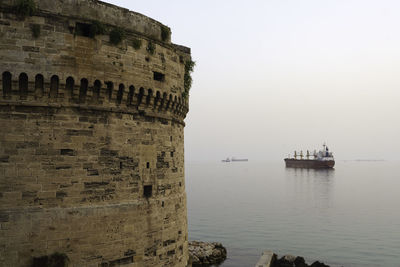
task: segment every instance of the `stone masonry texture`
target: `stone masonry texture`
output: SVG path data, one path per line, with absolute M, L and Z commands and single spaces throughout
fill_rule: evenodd
M 154 20 L 135 12 L 94 0 L 34 0 L 37 7 L 33 15 L 23 17 L 15 11 L 16 0 L 1 0 L 0 6 L 0 266 L 30 266 L 34 258 L 60 253 L 68 256 L 70 266 L 186 266 L 188 261 L 187 216 L 184 171 L 184 119 L 188 111 L 188 100 L 184 93 L 185 62 L 191 60 L 190 49 L 170 43 L 169 28 Z M 114 30 L 123 31 L 122 42 L 113 45 L 108 34 Z M 103 26 L 106 31 L 91 33 L 94 24 Z

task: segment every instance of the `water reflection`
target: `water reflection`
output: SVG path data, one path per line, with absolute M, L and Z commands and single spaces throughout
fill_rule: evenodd
M 188 166 L 186 179 L 187 183 L 189 238 L 210 241 L 221 241 L 228 249 L 228 259 L 221 265 L 228 267 L 255 266 L 263 249 L 271 249 L 280 254 L 304 255 L 307 261 L 312 262 L 316 260 L 324 261 L 331 266 L 399 266 L 400 215 L 398 211 L 400 180 L 397 172 L 399 163 L 374 163 L 350 162 L 338 165 L 336 170 L 293 169 L 284 167 L 283 162 L 234 164 L 200 164 Z
M 311 169 L 289 168 L 285 168 L 285 171 L 287 194 L 291 199 L 296 208 L 306 209 L 312 206 L 319 210 L 320 212 L 325 213 L 328 208 L 332 206 L 332 202 L 335 177 L 335 169 Z

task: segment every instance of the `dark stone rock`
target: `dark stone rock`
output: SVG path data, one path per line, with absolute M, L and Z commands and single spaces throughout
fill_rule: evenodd
M 329 265 L 327 265 L 318 261 L 316 261 L 309 266 L 311 267 L 329 267 Z
M 192 261 L 192 267 L 202 266 L 203 267 L 222 263 L 226 259 L 227 253 L 226 248 L 220 243 L 215 242 L 211 243 L 196 241 L 189 241 L 189 254 Z
M 312 265 L 308 265 L 305 261 L 303 257 L 290 255 L 286 255 L 282 257 L 274 262 L 273 267 L 329 267 L 329 265 L 327 265 L 318 261 L 314 262 Z
M 297 267 L 306 267 L 308 266 L 305 262 L 304 258 L 299 256 L 297 256 L 294 262 L 294 266 Z

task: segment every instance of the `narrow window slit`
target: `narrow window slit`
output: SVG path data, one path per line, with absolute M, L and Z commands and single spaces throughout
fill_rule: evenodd
M 144 185 L 143 190 L 143 196 L 147 198 L 151 197 L 152 195 L 152 185 Z
M 20 97 L 25 100 L 28 94 L 28 77 L 26 73 L 21 73 L 19 77 L 19 89 Z
M 88 80 L 86 79 L 81 79 L 81 82 L 79 94 L 79 101 L 80 103 L 84 103 L 86 100 L 87 93 L 88 87 Z
M 12 87 L 12 76 L 10 72 L 5 72 L 2 74 L 3 86 L 3 97 L 6 97 L 11 95 Z

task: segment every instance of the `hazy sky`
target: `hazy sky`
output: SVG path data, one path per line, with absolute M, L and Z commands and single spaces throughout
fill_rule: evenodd
M 109 2 L 149 16 L 172 28 L 172 42 L 191 47 L 196 66 L 193 75 L 194 82 L 190 94 L 190 110 L 186 119 L 185 138 L 185 150 L 186 160 L 218 160 L 230 156 L 280 160 L 294 150 L 318 148 L 323 142 L 327 142 L 337 159 L 400 159 L 400 0 L 378 0 L 247 0 L 200 0 L 150 0 L 142 1 L 106 0 Z

